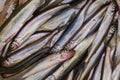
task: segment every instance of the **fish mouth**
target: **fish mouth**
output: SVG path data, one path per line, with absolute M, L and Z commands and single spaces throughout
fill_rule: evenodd
M 61 53 L 61 57 L 63 60 L 67 60 L 74 56 L 75 52 L 74 50 L 70 50 L 68 51 L 64 51 Z
M 16 41 L 14 41 L 11 45 L 10 47 L 12 51 L 13 50 L 18 49 L 20 46 L 20 44 Z

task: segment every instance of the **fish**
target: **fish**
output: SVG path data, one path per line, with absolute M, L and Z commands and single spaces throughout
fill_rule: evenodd
M 83 69 L 85 65 L 84 66 L 84 62 L 85 61 L 81 62 L 78 68 L 78 70 L 76 74 L 75 75 L 75 76 L 73 80 L 78 80 L 79 79 L 79 75 L 81 75 Z
M 48 41 L 50 41 L 51 38 L 58 33 L 58 31 L 54 31 L 51 35 L 47 37 L 46 35 L 46 37 L 39 40 L 28 46 L 24 48 L 22 48 L 22 49 L 10 54 L 4 62 L 3 60 L 4 64 L 3 62 L 5 68 L 6 65 L 6 67 L 10 67 L 15 65 L 16 64 L 17 64 L 27 58 L 31 55 L 43 48 L 47 45 Z
M 25 4 L 24 4 L 22 9 L 18 9 L 18 11 L 16 11 L 13 13 L 14 15 L 13 17 L 11 14 L 12 18 L 11 17 L 8 19 L 7 20 L 1 27 L 3 28 L 0 30 L 0 53 L 1 51 L 6 44 L 10 42 L 8 41 L 12 41 L 10 40 L 13 39 L 13 38 L 18 32 L 24 24 L 27 20 L 28 22 L 28 18 L 29 20 L 31 16 L 36 9 L 40 6 L 44 4 L 44 1 L 42 0 L 30 0 Z
M 61 66 L 61 68 L 59 68 L 54 74 L 54 75 L 56 79 L 62 79 L 62 77 L 69 71 L 70 71 L 70 69 L 72 69 L 74 65 L 75 66 L 77 64 L 77 62 L 79 62 L 79 58 L 81 58 L 83 54 L 84 55 L 84 53 L 90 45 L 91 45 L 93 40 L 94 40 L 94 37 L 95 37 L 96 31 L 92 32 L 91 35 L 88 36 L 86 36 L 86 38 L 83 41 L 81 41 L 81 43 L 78 43 L 78 45 L 77 46 L 74 46 L 72 48 L 69 48 L 65 50 L 74 50 L 77 53 L 73 56 L 73 58 L 70 59 L 69 61 L 66 62 L 66 64 L 63 64 L 63 66 Z M 96 27 L 99 27 L 100 25 L 99 24 L 103 21 L 101 20 L 97 22 L 97 24 Z M 72 44 L 74 44 L 74 42 Z M 72 67 L 70 67 L 72 65 Z M 68 69 L 70 67 L 70 69 Z M 63 73 L 64 75 L 62 75 Z M 85 42 L 87 42 L 85 43 Z M 88 43 L 86 44 L 86 43 Z M 74 63 L 72 64 L 72 63 Z M 73 64 L 75 64 L 73 65 Z M 63 68 L 61 69 L 61 68 Z M 79 38 L 78 38 L 79 39 Z M 87 46 L 87 47 L 86 47 Z M 75 63 L 74 62 L 75 62 Z M 68 69 L 68 70 L 67 69 Z
M 120 66 L 120 63 L 118 63 L 116 67 L 113 69 L 112 76 L 112 80 L 119 80 L 120 76 L 119 73 L 120 75 L 120 68 L 119 70 Z
M 107 33 L 110 28 L 110 26 L 114 17 L 115 13 L 115 10 L 116 8 L 114 3 L 111 3 L 108 8 L 106 12 L 103 20 L 97 33 L 97 35 L 91 47 L 92 47 L 89 54 L 87 58 L 89 58 L 85 60 L 87 61 L 85 62 L 88 62 L 88 60 L 90 57 L 91 56 L 93 55 L 101 43 L 104 38 L 107 34 Z
M 73 80 L 74 78 L 74 70 L 72 70 L 69 74 L 67 79 L 65 80 Z
M 116 29 L 115 25 L 114 27 L 112 26 L 109 31 L 106 37 L 97 50 L 89 59 L 87 63 L 85 60 L 85 63 L 86 67 L 85 67 L 79 80 L 84 80 L 85 78 L 94 67 L 98 64 L 97 61 L 99 62 L 102 55 L 105 51 L 106 49 L 107 43 L 108 45 L 110 41 L 114 34 L 116 30 Z M 89 57 L 89 56 L 88 55 L 88 57 Z
M 69 49 L 67 48 L 72 49 L 73 45 L 75 47 L 76 46 L 83 40 L 85 39 L 87 35 L 88 35 L 92 32 L 96 30 L 94 29 L 98 29 L 100 24 L 101 24 L 101 22 L 103 18 L 102 19 L 104 12 L 105 14 L 106 7 L 103 9 L 90 20 L 89 22 L 82 26 L 84 27 L 76 34 L 76 36 L 72 39 L 71 40 L 68 44 L 67 46 L 66 44 L 66 48 Z
M 88 20 L 93 17 L 91 16 L 94 16 L 95 14 L 96 13 L 103 7 L 110 3 L 112 1 L 110 0 L 95 0 L 91 5 L 88 10 L 86 14 L 85 22 L 86 21 Z
M 27 45 L 32 43 L 44 37 L 45 36 L 49 35 L 51 33 L 49 32 L 39 32 L 41 33 L 37 33 L 32 35 L 25 41 L 23 45 L 22 44 L 19 48 L 15 48 L 18 46 L 15 47 L 14 45 L 14 48 L 10 49 L 12 50 L 11 54 L 12 53 L 26 46 Z M 11 46 L 13 46 L 12 43 Z
M 62 80 L 63 77 L 66 75 L 66 73 L 68 73 L 70 71 L 70 69 L 72 69 L 79 61 L 81 57 L 84 55 L 84 53 L 88 48 L 90 46 L 95 36 L 95 34 L 92 35 L 86 38 L 85 40 L 82 41 L 79 45 L 74 49 L 75 53 L 74 56 L 70 60 L 67 61 L 63 65 L 61 65 L 61 67 L 59 69 L 49 76 L 54 76 L 55 80 Z M 69 68 L 71 68 L 69 69 Z M 69 70 L 69 71 L 68 70 Z M 46 79 L 47 79 L 47 78 Z
M 47 10 L 56 6 L 64 0 L 49 0 L 48 4 L 45 6 L 43 6 L 40 10 L 40 12 Z
M 87 80 L 91 80 L 92 76 L 94 73 L 94 67 L 90 72 L 88 76 L 89 77 L 86 77 Z
M 67 53 L 69 52 L 63 52 L 60 54 L 52 54 L 48 56 L 39 62 L 36 67 L 35 67 L 22 77 L 25 78 L 30 76 L 43 70 L 49 69 L 48 68 L 53 66 L 54 65 L 60 64 L 61 63 L 66 60 L 67 60 L 73 56 L 74 54 L 74 53 L 72 50 L 71 52 Z M 43 67 L 43 65 L 44 65 L 44 66 Z
M 5 5 L 6 0 L 1 0 L 0 3 L 0 14 L 3 9 Z
M 96 66 L 92 77 L 92 80 L 97 80 L 95 79 L 100 80 L 101 80 L 102 74 L 102 68 L 103 62 L 105 58 L 105 55 L 103 54 L 98 65 Z
M 63 34 L 62 33 L 63 37 L 62 35 L 59 40 L 56 42 L 51 51 L 53 52 L 57 52 L 63 49 L 66 44 L 71 40 L 69 39 L 73 39 L 72 38 L 80 29 L 81 28 L 84 21 L 85 14 L 88 8 L 92 2 L 91 0 L 90 0 L 88 4 L 83 8 L 81 12 L 80 11 L 77 17 L 74 21 L 70 26 L 68 29 L 67 28 Z
M 60 3 L 63 4 L 74 2 L 78 0 L 76 0 L 64 0 Z
M 8 16 L 9 18 L 11 14 L 12 14 L 16 7 L 16 4 L 17 0 L 13 0 L 5 1 L 7 0 L 2 0 L 2 2 L 0 2 L 3 6 L 4 5 L 2 12 L 0 12 L 0 28 L 2 25 L 6 20 L 7 18 L 8 20 Z
M 69 25 L 72 21 L 72 17 L 74 20 L 75 14 L 76 16 L 79 10 L 78 9 L 70 8 L 72 7 L 69 8 L 62 11 L 58 14 L 53 17 L 44 24 L 43 25 L 39 27 L 37 31 L 52 31 L 59 28 L 63 26 L 64 28 L 64 25 L 68 24 L 66 25 Z M 60 25 L 62 26 L 57 26 Z
M 103 70 L 103 75 L 102 80 L 111 80 L 112 78 L 112 67 L 111 62 L 110 53 L 111 51 L 109 47 L 107 47 L 105 58 L 105 60 Z
M 11 47 L 15 48 L 17 46 L 18 47 L 22 45 L 35 31 L 39 28 L 39 26 L 43 25 L 45 22 L 58 12 L 63 9 L 67 7 L 68 6 L 70 5 L 68 4 L 64 4 L 66 5 L 62 5 L 49 10 L 39 15 L 33 19 L 31 20 L 33 21 L 31 21 L 25 25 L 22 29 L 18 34 L 14 40 Z
M 115 66 L 119 63 L 120 59 L 119 60 L 120 55 L 119 50 L 120 52 L 120 14 L 118 12 L 118 24 L 117 37 L 117 43 L 115 55 L 114 60 L 114 66 Z
M 25 77 L 20 77 L 23 79 L 28 80 L 32 79 L 33 80 L 43 80 L 44 77 L 52 70 L 58 65 L 56 64 L 50 67 L 45 70 L 38 72 L 37 73 L 30 76 L 23 78 Z

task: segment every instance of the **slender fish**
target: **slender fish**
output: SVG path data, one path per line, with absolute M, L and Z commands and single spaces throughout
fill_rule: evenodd
M 76 35 L 70 42 L 69 44 L 68 42 L 67 48 L 71 49 L 74 45 L 74 48 L 76 46 L 83 40 L 84 40 L 86 36 L 90 34 L 90 32 L 92 32 L 96 30 L 94 29 L 98 29 L 100 24 L 101 24 L 102 19 L 103 15 L 104 14 L 107 7 L 104 8 L 97 14 L 87 23 L 84 25 L 83 26 L 83 27 Z
M 104 64 L 103 71 L 103 75 L 102 80 L 111 80 L 112 78 L 112 68 L 110 55 L 111 51 L 109 46 L 106 51 L 105 61 Z
M 102 70 L 103 62 L 105 58 L 105 55 L 103 54 L 98 65 L 95 67 L 94 73 L 92 77 L 92 80 L 101 80 L 102 78 L 101 79 L 102 75 Z
M 101 43 L 105 36 L 106 36 L 112 22 L 114 17 L 115 11 L 115 7 L 116 9 L 115 4 L 111 3 L 108 8 L 105 15 L 103 20 L 97 33 L 97 35 L 91 47 L 90 53 L 89 54 L 87 58 L 89 58 L 85 60 L 87 61 L 85 62 L 88 62 L 88 59 L 91 58 L 89 57 L 93 55 Z
M 23 5 L 22 9 L 17 9 L 19 10 L 15 12 L 13 17 L 7 20 L 3 26 L 0 26 L 4 29 L 1 29 L 0 34 L 0 53 L 1 51 L 5 45 L 5 44 L 10 43 L 8 42 L 12 40 L 10 39 L 14 39 L 13 38 L 18 32 L 24 24 L 27 20 L 28 22 L 28 20 L 36 9 L 40 6 L 44 4 L 44 0 L 30 0 L 26 2 L 27 3 Z
M 58 12 L 63 9 L 69 6 L 68 4 L 64 4 L 66 5 L 62 5 L 49 10 L 41 14 L 36 17 L 26 25 L 25 25 L 18 35 L 16 37 L 13 42 L 11 47 L 15 48 L 16 46 L 19 47 L 34 33 L 39 27 L 40 26 L 42 25 L 49 19 Z
M 104 6 L 111 2 L 111 0 L 95 0 L 91 5 L 88 10 L 87 13 L 85 20 L 85 21 L 89 19 L 93 16 L 94 16 L 97 11 L 98 11 Z
M 112 76 L 112 80 L 119 80 L 120 78 L 120 62 L 119 62 L 113 71 Z
M 56 43 L 52 49 L 52 52 L 56 52 L 62 50 L 65 46 L 70 40 L 71 39 L 72 39 L 75 34 L 80 30 L 84 21 L 85 15 L 86 17 L 86 12 L 88 8 L 92 2 L 92 0 L 90 0 L 88 3 L 82 10 L 74 21 L 66 31 L 65 29 L 65 33 L 64 31 L 63 36 L 60 37 L 60 38 Z
M 106 47 L 110 41 L 114 34 L 116 29 L 115 25 L 113 28 L 112 26 L 108 33 L 106 37 L 103 42 L 102 42 L 100 46 L 94 54 L 89 58 L 88 62 L 85 62 L 85 66 L 86 65 L 82 74 L 79 80 L 84 80 L 85 78 L 94 67 L 98 64 L 97 61 L 99 61 L 102 55 L 106 49 Z M 89 56 L 88 55 L 88 57 L 89 57 Z

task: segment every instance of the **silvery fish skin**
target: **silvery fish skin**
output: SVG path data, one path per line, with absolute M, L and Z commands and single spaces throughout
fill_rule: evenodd
M 64 0 L 60 3 L 63 4 L 70 3 L 75 1 L 77 0 Z
M 28 80 L 32 79 L 33 80 L 43 80 L 44 77 L 52 70 L 58 65 L 56 64 L 52 66 L 45 70 L 38 72 L 37 72 L 34 74 L 27 77 L 23 77 L 25 74 L 21 77 L 21 79 Z
M 34 57 L 35 53 L 40 50 L 42 50 L 42 48 L 44 48 L 48 47 L 50 50 L 50 47 L 54 45 L 57 40 L 58 38 L 59 40 L 59 38 L 62 34 L 65 29 L 66 28 L 63 28 L 59 30 L 56 30 L 50 34 L 46 36 L 43 38 L 39 39 L 36 41 L 32 43 L 27 46 L 24 47 L 19 50 L 12 53 L 10 53 L 10 54 L 7 59 L 9 59 L 4 61 L 6 63 L 3 63 L 4 67 L 10 67 L 17 64 L 20 65 L 18 63 L 22 61 L 24 64 L 24 60 L 28 59 L 29 55 L 30 56 Z M 49 50 L 48 53 L 50 53 Z
M 109 43 L 115 32 L 116 28 L 117 27 L 111 27 L 111 28 L 108 33 L 105 39 L 101 44 L 95 53 L 89 58 L 88 62 L 85 62 L 86 65 L 84 70 L 79 80 L 84 80 L 87 75 L 93 68 L 94 67 L 97 65 L 97 61 L 99 61 L 106 48 L 107 44 Z
M 120 78 L 120 61 L 116 66 L 114 70 L 113 71 L 112 76 L 112 80 L 119 80 Z
M 120 54 L 120 13 L 118 16 L 118 25 L 117 38 L 117 46 L 116 50 L 114 63 L 116 63 L 113 65 L 117 65 L 119 63 L 120 59 L 119 60 Z
M 5 5 L 6 0 L 0 0 L 0 14 L 3 9 Z
M 11 51 L 10 46 L 12 46 L 11 43 L 10 41 L 7 45 L 6 45 L 4 50 L 1 56 L 4 58 L 12 54 L 13 53 L 17 52 L 17 51 L 21 50 L 27 46 L 35 42 L 36 41 L 41 39 L 50 34 L 50 32 L 41 32 L 33 35 L 25 41 L 25 42 L 22 46 L 15 50 L 12 49 Z
M 51 8 L 57 5 L 63 1 L 64 0 L 50 0 L 46 6 L 45 6 L 41 9 L 39 10 L 42 11 L 43 11 Z
M 91 47 L 92 47 L 88 56 L 88 59 L 86 59 L 86 63 L 90 57 L 90 56 L 94 54 L 96 49 L 98 48 L 105 36 L 106 36 L 111 24 L 114 17 L 115 11 L 115 7 L 116 9 L 115 4 L 111 3 L 108 8 L 105 15 L 103 20 L 97 33 L 97 35 Z
M 72 70 L 69 74 L 67 79 L 65 80 L 73 80 L 74 78 L 74 70 Z
M 72 51 L 68 53 L 68 52 L 63 51 L 61 54 L 53 54 L 48 56 L 40 61 L 36 66 L 37 67 L 35 67 L 22 77 L 24 78 L 30 76 L 34 74 L 43 70 L 45 70 L 52 66 L 57 64 L 57 65 L 61 63 L 66 60 L 67 60 L 73 56 L 74 54 L 74 52 Z
M 56 73 L 54 75 L 56 75 L 57 78 L 58 80 L 59 78 L 62 79 L 63 75 L 60 75 L 60 72 L 63 74 L 63 73 L 66 74 L 66 73 L 64 73 L 70 66 L 74 64 L 74 65 L 77 64 L 77 60 L 82 57 L 82 55 L 84 55 L 84 53 L 88 47 L 90 46 L 90 44 L 92 44 L 92 42 L 94 40 L 94 37 L 95 37 L 95 32 L 92 33 L 91 35 L 87 36 L 87 38 L 84 39 L 81 43 L 78 43 L 78 45 L 75 47 L 73 46 L 73 48 L 71 49 L 70 50 L 73 50 L 74 49 L 76 51 L 76 54 L 73 56 L 73 58 L 71 58 L 72 60 L 68 61 L 66 64 L 64 64 L 64 66 L 62 67 L 62 69 L 60 68 L 60 69 L 58 69 L 58 71 L 56 71 Z M 98 27 L 101 22 L 101 21 L 97 23 L 96 27 Z M 69 50 L 69 49 L 66 49 Z M 62 77 L 59 76 L 62 76 Z M 86 47 L 86 46 L 88 46 Z M 74 63 L 72 64 L 72 63 Z M 65 66 L 67 66 L 65 67 Z M 79 39 L 79 38 L 78 38 Z M 87 43 L 88 42 L 88 43 Z M 73 43 L 74 44 L 74 43 Z M 87 44 L 86 44 L 87 43 Z M 75 49 L 74 49 L 75 48 Z M 83 52 L 82 52 L 83 51 Z M 74 62 L 75 62 L 75 63 Z M 56 74 L 57 73 L 57 74 Z
M 52 74 L 48 76 L 45 80 L 49 80 L 54 79 L 52 80 L 57 80 L 56 76 L 57 77 L 59 75 L 60 71 L 63 71 L 61 70 L 65 67 L 63 66 L 67 64 L 69 60 L 67 61 L 66 61 L 57 69 L 59 70 L 57 70 Z
M 95 0 L 91 5 L 88 10 L 87 13 L 85 20 L 89 19 L 90 17 L 91 19 L 91 15 L 92 16 L 101 8 L 107 4 L 111 2 L 111 0 Z
M 63 26 L 70 23 L 72 20 L 69 19 L 71 19 L 71 15 L 72 17 L 74 12 L 74 17 L 78 12 L 79 10 L 78 9 L 70 8 L 71 9 L 64 10 L 59 14 L 54 17 L 46 22 L 46 23 L 41 26 L 40 27 L 37 31 L 50 31 L 55 30 L 55 29 Z M 61 24 L 61 26 L 57 26 L 60 25 Z
M 73 57 L 69 60 L 64 63 L 58 70 L 51 75 L 51 76 L 54 75 L 55 79 L 56 80 L 61 80 L 63 76 L 65 71 L 72 65 L 75 65 L 78 61 L 79 57 L 80 59 L 83 54 L 84 56 L 84 53 L 91 44 L 95 36 L 95 34 L 92 35 L 81 42 L 75 49 L 75 53 Z M 77 61 L 77 62 L 76 63 L 76 61 Z M 47 78 L 46 77 L 46 79 L 47 79 Z
M 9 67 L 14 65 L 22 61 L 28 57 L 36 52 L 44 47 L 45 47 L 48 42 L 54 35 L 58 33 L 58 31 L 53 32 L 50 36 L 47 36 L 41 40 L 41 39 L 26 47 L 21 50 L 16 51 L 16 52 L 10 54 L 12 55 L 8 56 L 7 60 L 4 61 L 3 65 L 7 67 Z
M 23 72 L 23 74 L 25 69 L 25 72 L 28 68 L 29 69 L 29 67 L 30 67 L 37 63 L 38 60 L 45 57 L 49 51 L 49 48 L 43 48 L 43 49 L 38 51 L 33 55 L 30 56 L 22 62 L 19 63 L 19 65 L 15 65 L 15 66 L 8 68 L 4 68 L 6 67 L 2 68 L 1 66 L 0 70 L 1 68 L 0 73 L 4 74 L 3 75 L 3 77 L 6 77 L 4 78 L 9 77 L 10 77 L 17 74 L 17 76 L 21 75 L 17 73 L 19 73 Z M 13 78 L 14 78 L 14 77 L 13 76 Z M 28 71 L 29 71 L 29 70 L 28 70 Z
M 109 46 L 106 51 L 105 61 L 104 64 L 103 71 L 103 75 L 102 80 L 111 80 L 112 78 L 112 71 L 111 58 L 110 59 L 111 56 L 110 55 L 111 51 Z
M 79 74 L 80 76 L 84 67 L 84 62 L 80 62 L 80 63 L 77 70 L 73 80 L 78 80 L 79 78 Z
M 14 40 L 12 44 L 13 49 L 15 46 L 16 46 L 20 47 L 34 32 L 49 19 L 58 12 L 63 9 L 69 6 L 68 4 L 64 4 L 66 5 L 62 5 L 49 10 L 43 13 L 36 17 L 26 25 L 24 27 L 17 36 Z
M 103 54 L 98 65 L 95 67 L 95 69 L 94 73 L 92 77 L 92 80 L 101 80 L 102 73 L 101 75 L 102 71 L 102 67 L 105 55 Z
M 109 47 L 110 47 L 111 52 L 110 53 L 110 57 L 112 68 L 113 69 L 116 65 L 117 60 L 114 59 L 116 59 L 115 55 L 117 47 L 117 31 L 116 31 L 108 46 Z M 116 26 L 116 25 L 115 24 L 115 26 Z
M 27 45 L 32 43 L 38 40 L 39 39 L 43 38 L 45 36 L 50 34 L 50 32 L 39 32 L 41 33 L 34 34 L 27 39 L 24 43 L 24 44 L 19 47 L 20 48 L 15 48 L 13 49 L 12 47 L 12 52 L 14 52 L 26 46 Z M 11 44 L 11 46 L 12 46 L 12 45 Z M 14 45 L 14 47 L 15 47 L 15 46 Z M 17 46 L 16 45 L 16 47 L 17 47 Z
M 87 76 L 87 80 L 91 80 L 92 78 L 93 73 L 94 75 L 94 69 L 96 68 L 93 68 L 90 72 L 88 78 Z
M 56 40 L 57 42 L 57 40 L 62 33 L 64 29 L 63 29 L 61 30 L 59 31 L 61 32 L 57 31 L 56 31 L 42 39 L 36 41 L 30 45 L 25 47 L 26 48 L 23 48 L 15 52 L 13 53 L 15 54 L 10 53 L 13 55 L 11 55 L 7 58 L 12 57 L 11 59 L 14 61 L 18 61 L 16 62 L 14 62 L 8 65 L 6 62 L 4 63 L 3 64 L 4 67 L 9 67 L 7 68 L 11 70 L 6 71 L 8 72 L 2 70 L 1 73 L 14 73 L 15 71 L 17 72 L 19 68 L 19 70 L 20 72 L 22 68 L 23 69 L 29 66 L 41 58 L 44 57 L 49 54 L 50 50 L 50 46 L 51 46 L 53 45 Z M 23 64 L 24 66 L 24 67 L 22 66 Z M 32 47 L 33 49 L 30 48 Z M 21 56 L 22 58 L 19 57 Z M 30 62 L 28 61 L 31 60 Z M 40 47 L 37 47 L 38 46 Z M 13 66 L 14 65 L 16 66 Z
M 6 3 L 4 3 L 5 4 L 3 9 L 1 13 L 0 11 L 0 28 L 2 25 L 6 20 L 7 19 L 8 19 L 10 15 L 11 15 L 15 8 L 16 4 L 16 1 L 18 0 L 8 0 L 10 1 L 6 1 Z M 4 1 L 6 0 L 1 0 Z M 2 2 L 1 3 L 3 4 Z
M 58 40 L 52 49 L 52 52 L 56 52 L 62 50 L 64 47 L 70 40 L 80 29 L 81 28 L 84 21 L 85 15 L 86 12 L 88 8 L 92 2 L 91 0 L 89 2 L 78 15 L 77 17 L 67 30 L 65 30 L 65 33 L 64 31 L 63 36 L 61 36 L 59 40 Z
M 13 19 L 12 17 L 10 21 L 9 18 L 4 25 L 0 27 L 4 27 L 3 28 L 0 33 L 0 53 L 2 49 L 5 45 L 6 44 L 10 41 L 12 40 L 10 39 L 14 39 L 13 38 L 18 32 L 24 24 L 28 19 L 29 18 L 30 18 L 34 11 L 40 6 L 44 4 L 44 0 L 32 0 L 28 1 L 24 6 L 23 4 L 23 8 L 20 10 L 15 14 L 14 13 Z
M 70 42 L 69 44 L 68 42 L 67 48 L 71 49 L 76 46 L 83 40 L 84 40 L 87 35 L 91 32 L 92 32 L 92 29 L 96 28 L 95 29 L 100 27 L 96 25 L 100 25 L 100 23 L 102 19 L 100 19 L 103 15 L 105 13 L 106 7 L 103 9 L 97 14 L 87 23 L 86 23 L 83 27 L 76 35 Z
M 28 58 L 21 62 L 19 62 L 19 65 L 16 65 L 8 68 L 2 67 L 0 69 L 0 73 L 4 74 L 8 74 L 8 76 L 11 76 L 24 70 L 29 67 L 34 63 L 40 59 L 46 56 L 49 50 L 49 48 L 45 48 L 41 50 L 40 50 L 33 55 L 29 56 Z M 24 65 L 24 66 L 23 67 L 23 65 Z

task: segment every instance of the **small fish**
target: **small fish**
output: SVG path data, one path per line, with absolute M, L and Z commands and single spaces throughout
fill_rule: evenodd
M 86 13 L 86 12 L 88 8 L 92 2 L 92 0 L 90 0 L 88 4 L 83 8 L 81 12 L 80 11 L 77 17 L 67 30 L 64 30 L 66 31 L 62 34 L 64 35 L 60 37 L 60 38 L 56 43 L 52 49 L 52 52 L 56 52 L 62 50 L 65 46 L 70 40 L 71 39 L 72 39 L 74 35 L 75 37 L 75 35 L 81 28 L 84 21 L 84 20 Z
M 60 3 L 63 4 L 74 2 L 78 0 L 76 0 L 64 0 Z
M 39 65 L 38 63 L 36 67 L 35 67 L 22 77 L 24 78 L 30 76 L 34 74 L 43 70 L 49 69 L 48 68 L 53 66 L 54 65 L 59 64 L 66 60 L 67 60 L 73 56 L 74 54 L 73 50 L 72 52 L 71 50 L 69 53 L 64 51 L 60 54 L 54 54 L 50 55 L 39 62 Z
M 56 6 L 64 0 L 49 0 L 48 4 L 42 7 L 42 9 L 40 9 L 40 12 L 50 9 Z
M 89 54 L 87 58 L 89 58 L 85 60 L 87 61 L 85 62 L 88 62 L 88 59 L 91 57 L 89 56 L 93 55 L 101 43 L 104 38 L 107 34 L 107 33 L 110 28 L 110 26 L 113 20 L 115 13 L 115 8 L 116 10 L 115 4 L 111 3 L 108 8 L 105 15 L 103 20 L 97 33 L 97 35 L 91 47 L 91 49 Z
M 54 76 L 55 80 L 62 80 L 62 79 L 66 74 L 67 73 L 71 70 L 69 69 L 71 69 L 78 63 L 80 58 L 84 55 L 84 53 L 88 48 L 91 44 L 95 36 L 95 34 L 92 35 L 88 37 L 84 40 L 74 49 L 75 53 L 73 57 L 69 60 L 64 63 L 56 72 L 55 72 L 50 76 Z M 46 79 L 47 79 L 47 78 L 46 77 Z
M 89 19 L 93 16 L 94 16 L 96 12 L 97 12 L 104 6 L 110 3 L 112 1 L 110 0 L 95 0 L 91 5 L 88 10 L 87 13 L 85 20 L 85 21 Z
M 41 33 L 34 34 L 27 39 L 24 43 L 25 44 L 21 45 L 18 49 L 18 46 L 14 46 L 14 48 L 12 48 L 12 53 L 30 44 L 31 44 L 36 41 L 50 34 L 50 32 L 39 32 Z M 11 46 L 13 46 L 12 43 Z
M 113 71 L 112 76 L 112 80 L 119 80 L 120 78 L 120 62 L 119 62 Z
M 115 55 L 115 56 L 114 60 L 115 58 L 114 62 L 114 66 L 115 66 L 119 63 L 120 59 L 119 56 L 120 58 L 120 14 L 118 12 L 118 25 L 117 38 L 117 45 Z
M 109 47 L 108 47 L 106 51 L 105 60 L 103 69 L 103 73 L 102 77 L 103 75 L 102 80 L 111 80 L 112 78 L 112 68 L 110 55 L 111 51 Z
M 82 74 L 79 80 L 84 80 L 85 78 L 94 67 L 98 64 L 97 61 L 99 61 L 103 53 L 105 52 L 106 48 L 106 47 L 110 41 L 113 36 L 115 32 L 116 28 L 114 25 L 114 27 L 112 26 L 109 31 L 106 37 L 99 47 L 96 51 L 89 59 L 88 61 L 87 59 L 88 62 L 85 61 L 86 66 L 85 69 L 84 69 Z M 89 57 L 89 56 L 88 55 L 88 57 Z
M 78 68 L 78 70 L 76 74 L 75 75 L 74 79 L 72 80 L 78 80 L 80 76 L 78 75 L 82 75 L 81 74 L 84 68 L 84 62 L 81 62 Z
M 105 55 L 103 54 L 98 65 L 95 67 L 94 73 L 92 77 L 92 80 L 101 80 L 102 74 L 102 69 L 104 58 L 105 60 Z
M 44 70 L 39 72 L 39 71 L 34 74 L 27 77 L 24 77 L 24 75 L 26 75 L 25 73 L 21 78 L 21 79 L 28 80 L 32 79 L 33 80 L 43 80 L 45 76 L 57 66 L 57 64 L 54 65 Z
M 67 79 L 65 80 L 73 80 L 74 78 L 74 70 L 72 70 L 69 74 Z
M 78 9 L 70 8 L 72 7 L 69 8 L 62 11 L 58 14 L 53 17 L 44 24 L 42 26 L 41 25 L 37 31 L 52 31 L 59 28 L 63 26 L 63 28 L 66 24 L 69 25 L 73 20 L 77 14 L 79 10 Z M 59 27 L 59 25 L 60 25 L 60 26 Z
M 1 51 L 6 44 L 9 43 L 18 32 L 24 24 L 27 20 L 28 22 L 28 18 L 31 19 L 29 18 L 33 16 L 31 16 L 36 9 L 40 6 L 44 4 L 44 0 L 30 0 L 28 1 L 27 2 L 27 3 L 23 5 L 22 9 L 18 9 L 18 11 L 15 11 L 13 14 L 15 15 L 11 17 L 13 18 L 10 17 L 1 27 L 4 29 L 1 29 L 0 34 L 0 54 L 1 52 Z
M 26 47 L 19 50 L 15 52 L 10 54 L 10 57 L 9 55 L 5 61 L 4 61 L 3 65 L 7 67 L 10 67 L 15 65 L 16 64 L 17 64 L 25 59 L 36 52 L 45 47 L 48 42 L 54 35 L 58 33 L 58 31 L 53 32 L 50 36 L 47 36 L 44 38 L 34 42 L 34 43 L 28 46 L 26 46 Z
M 2 12 L 0 12 L 0 28 L 2 25 L 6 20 L 6 18 L 7 20 L 9 16 L 10 18 L 10 16 L 15 9 L 17 0 L 8 0 L 10 1 L 6 0 L 8 1 L 5 0 L 1 0 L 3 1 L 7 1 L 5 2 L 7 3 L 0 2 L 1 3 L 2 3 L 4 6 Z M 5 4 L 6 5 L 4 5 L 4 4 Z
M 87 80 L 91 80 L 93 73 L 94 75 L 94 69 L 96 68 L 93 68 L 90 72 L 88 76 L 89 77 L 86 77 Z
M 49 19 L 58 12 L 63 9 L 69 6 L 68 4 L 64 4 L 66 5 L 62 5 L 49 10 L 41 14 L 34 18 L 34 19 L 24 26 L 20 32 L 16 37 L 13 42 L 11 47 L 13 47 L 13 50 L 16 46 L 19 47 L 33 34 L 39 27 L 40 26 L 42 25 Z
M 84 25 L 83 24 L 83 28 L 76 34 L 76 36 L 72 39 L 71 40 L 67 45 L 68 46 L 66 46 L 68 50 L 68 48 L 71 49 L 76 46 L 83 40 L 84 40 L 86 36 L 87 36 L 92 32 L 97 31 L 97 28 L 98 30 L 100 23 L 101 25 L 103 14 L 105 13 L 106 7 L 104 8 L 97 14 L 87 23 Z M 95 31 L 95 29 L 96 29 L 96 30 Z

